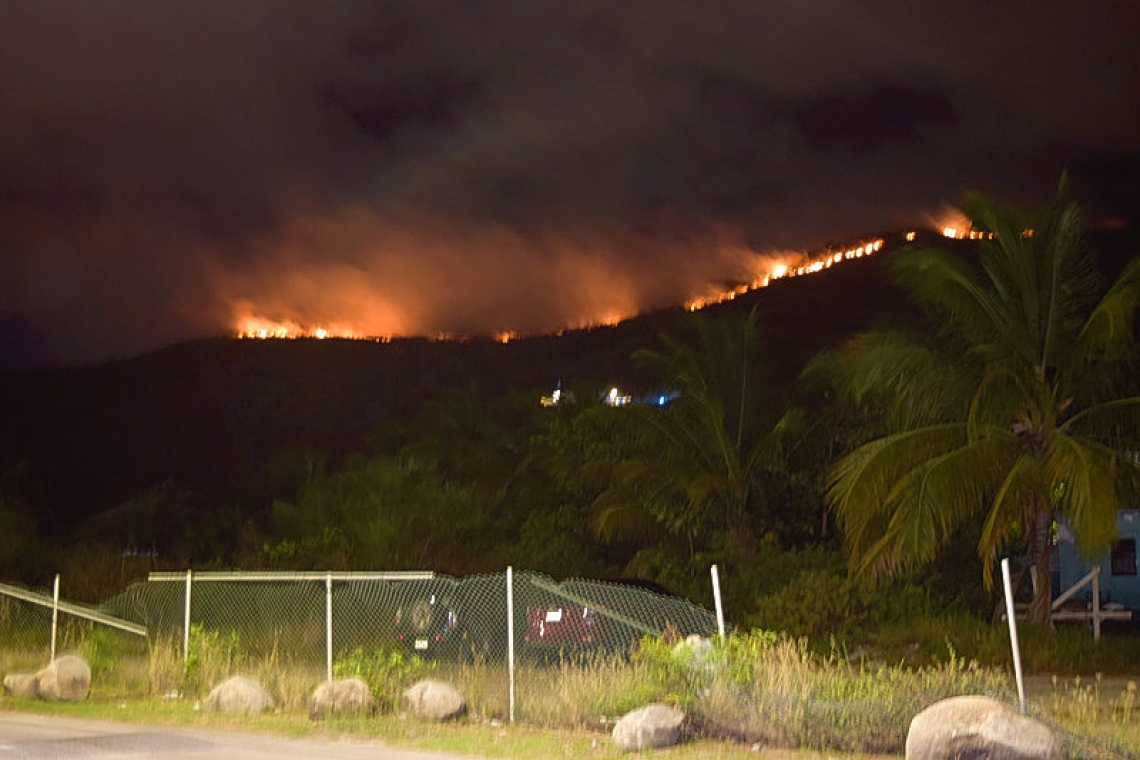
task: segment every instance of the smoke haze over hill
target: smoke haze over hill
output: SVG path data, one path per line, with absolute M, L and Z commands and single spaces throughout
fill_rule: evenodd
M 1121 222 L 1133 217 L 1140 139 L 1140 62 L 1131 50 L 1140 12 L 1133 5 L 1020 7 L 891 2 L 868 8 L 842 3 L 653 2 L 601 3 L 415 1 L 312 3 L 289 0 L 231 3 L 136 0 L 98 5 L 48 0 L 4 5 L 0 19 L 0 366 L 47 366 L 133 355 L 180 339 L 239 331 L 245 319 L 335 327 L 381 335 L 530 333 L 613 320 L 755 278 L 769 260 L 865 232 L 921 225 L 969 187 L 1024 200 L 1047 197 L 1065 167 L 1099 220 Z

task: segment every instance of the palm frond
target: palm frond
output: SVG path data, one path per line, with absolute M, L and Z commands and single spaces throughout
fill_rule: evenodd
M 1033 394 L 1031 387 L 1037 382 L 1031 377 L 1026 377 L 1025 367 L 1001 362 L 994 362 L 985 366 L 976 382 L 967 417 L 967 422 L 970 438 L 975 439 L 986 435 L 995 428 L 1007 429 L 1027 397 Z
M 1132 355 L 1136 347 L 1136 316 L 1140 303 L 1140 258 L 1132 260 L 1089 315 L 1075 341 L 1072 351 L 1070 371 L 1079 371 L 1080 366 L 1096 362 L 1116 362 Z
M 690 479 L 684 484 L 686 496 L 693 511 L 704 511 L 705 506 L 718 495 L 725 492 L 728 482 L 724 476 L 711 473 L 701 473 Z
M 1095 441 L 1114 450 L 1123 455 L 1129 453 L 1135 456 L 1140 450 L 1140 396 L 1130 396 L 1091 405 L 1074 413 L 1060 425 L 1060 431 Z
M 1000 549 L 1015 537 L 1018 527 L 1031 524 L 1037 498 L 1046 498 L 1044 484 L 1039 463 L 1032 456 L 1020 456 L 1009 466 L 990 504 L 978 543 L 978 553 L 984 560 L 984 581 L 987 588 L 993 587 L 993 560 Z
M 948 424 L 906 431 L 875 440 L 856 449 L 833 466 L 828 478 L 826 500 L 835 511 L 848 539 L 853 562 L 858 563 L 878 537 L 885 533 L 895 505 L 891 499 L 892 491 L 899 482 L 933 458 L 961 446 L 966 442 L 964 428 L 961 424 Z
M 1008 440 L 992 438 L 973 441 L 931 458 L 914 468 L 896 483 L 887 497 L 891 512 L 883 537 L 872 544 L 865 556 L 855 557 L 859 571 L 875 576 L 887 575 L 909 567 L 921 566 L 931 561 L 965 523 L 984 510 L 986 498 L 1000 482 L 1005 463 L 1015 451 Z
M 912 300 L 938 323 L 943 324 L 948 331 L 969 343 L 977 343 L 994 334 L 995 326 L 1000 325 L 1001 316 L 997 306 L 972 267 L 963 259 L 943 249 L 924 248 L 905 253 L 897 257 L 892 268 L 894 278 Z
M 1077 541 L 1078 548 L 1085 557 L 1092 558 L 1104 551 L 1117 536 L 1116 519 L 1119 503 L 1116 491 L 1116 452 L 1092 442 L 1063 434 L 1058 434 L 1050 441 L 1045 460 L 1045 472 L 1049 482 L 1057 486 L 1058 497 L 1057 510 L 1067 517 Z
M 1044 284 L 1042 288 L 1047 294 L 1047 304 L 1042 311 L 1043 332 L 1040 347 L 1039 367 L 1056 368 L 1062 366 L 1071 354 L 1073 345 L 1082 329 L 1101 289 L 1101 279 L 1084 239 L 1084 215 L 1079 206 L 1058 198 L 1042 226 L 1041 253 Z
M 835 366 L 837 387 L 848 395 L 856 405 L 874 405 L 886 411 L 889 424 L 896 429 L 925 425 L 951 418 L 960 417 L 967 404 L 969 386 L 955 381 L 962 376 L 945 356 L 912 337 L 896 332 L 867 332 L 852 338 L 844 347 Z

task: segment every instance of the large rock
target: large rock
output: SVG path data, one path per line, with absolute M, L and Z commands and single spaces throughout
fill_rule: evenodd
M 992 760 L 1052 760 L 1062 757 L 1062 743 L 1048 727 L 992 699 L 979 696 L 959 696 L 937 702 L 921 712 L 912 719 L 906 741 L 906 760 L 950 760 L 956 758 L 988 758 Z
M 625 714 L 615 725 L 612 734 L 613 741 L 622 751 L 631 751 L 672 746 L 680 741 L 686 716 L 684 712 L 664 704 L 653 704 Z
M 374 702 L 368 683 L 359 678 L 348 678 L 339 680 L 327 681 L 318 686 L 309 700 L 309 716 L 314 720 L 337 714 L 366 714 L 372 710 Z
M 202 703 L 204 707 L 212 711 L 231 714 L 255 714 L 274 708 L 274 701 L 267 691 L 257 682 L 245 676 L 234 676 L 214 687 Z
M 91 682 L 91 670 L 87 663 L 80 657 L 73 655 L 62 655 L 36 674 L 36 694 L 43 700 L 52 701 L 75 702 L 85 700 L 89 693 Z
M 75 702 L 85 700 L 89 694 L 91 682 L 91 671 L 87 663 L 80 657 L 73 655 L 63 655 L 34 674 L 7 674 L 4 679 L 4 689 L 14 697 L 61 702 Z
M 37 698 L 36 683 L 36 674 L 22 674 L 14 673 L 5 675 L 3 682 L 4 689 L 7 693 L 16 698 L 31 699 Z
M 408 711 L 421 718 L 440 721 L 456 718 L 466 713 L 466 704 L 460 692 L 448 683 L 431 680 L 421 680 L 405 691 L 403 695 L 403 704 Z

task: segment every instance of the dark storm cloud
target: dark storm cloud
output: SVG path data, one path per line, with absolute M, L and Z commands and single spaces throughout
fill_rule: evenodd
M 541 330 L 661 303 L 747 273 L 747 250 L 801 246 L 918 221 L 970 187 L 1014 197 L 1046 196 L 1064 167 L 1106 213 L 1126 214 L 1136 179 L 1140 78 L 1131 36 L 1140 19 L 1134 4 L 1004 4 L 739 0 L 588 2 L 398 0 L 338 3 L 10 0 L 0 13 L 0 363 L 85 360 L 134 353 L 169 341 L 232 329 L 236 302 L 271 319 L 351 320 L 351 309 L 412 331 Z

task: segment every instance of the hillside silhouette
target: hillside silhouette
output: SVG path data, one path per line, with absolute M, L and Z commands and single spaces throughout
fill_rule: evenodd
M 380 342 L 340 339 L 256 339 L 212 338 L 176 344 L 141 356 L 80 367 L 0 372 L 0 472 L 35 489 L 20 499 L 34 509 L 33 519 L 44 538 L 70 538 L 75 525 L 166 481 L 200 495 L 202 502 L 255 510 L 275 498 L 292 498 L 298 475 L 287 471 L 307 451 L 316 451 L 333 461 L 383 444 L 384 431 L 412 423 L 424 403 L 449 387 L 473 388 L 488 399 L 512 393 L 533 394 L 535 402 L 558 383 L 600 394 L 612 386 L 650 392 L 655 381 L 635 368 L 630 355 L 638 349 L 658 346 L 661 333 L 682 337 L 693 314 L 679 307 L 641 315 L 614 325 L 500 342 L 490 339 L 445 341 L 411 338 Z M 774 404 L 779 404 L 807 359 L 873 323 L 911 317 L 890 282 L 884 266 L 904 244 L 901 233 L 888 235 L 882 252 L 809 275 L 784 279 L 699 311 L 706 320 L 756 310 L 764 371 Z M 972 243 L 938 240 L 937 245 L 969 247 Z

